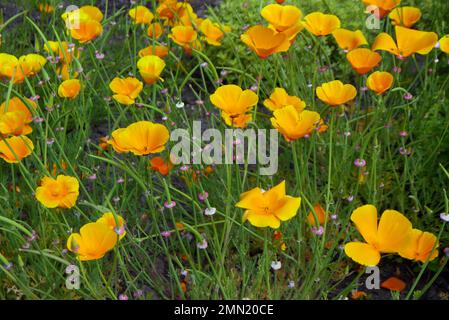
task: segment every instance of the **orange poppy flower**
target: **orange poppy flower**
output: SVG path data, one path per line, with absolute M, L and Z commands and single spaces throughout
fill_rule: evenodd
M 155 55 L 162 59 L 166 57 L 169 53 L 169 49 L 165 46 L 157 45 L 151 46 L 151 45 L 147 47 L 140 50 L 139 50 L 138 54 L 140 58 L 141 57 L 152 55 Z
M 162 157 L 153 157 L 150 161 L 150 169 L 158 172 L 162 175 L 164 176 L 168 175 L 169 171 L 173 168 L 173 165 L 170 160 L 165 161 Z
M 125 226 L 125 220 L 119 215 L 115 215 L 111 212 L 106 212 L 100 218 L 95 221 L 98 223 L 102 223 L 107 226 L 110 230 L 115 232 L 115 233 L 119 234 L 119 240 L 120 240 L 126 235 Z
M 317 87 L 316 92 L 318 98 L 325 103 L 331 106 L 336 106 L 347 103 L 355 98 L 357 94 L 356 88 L 350 84 L 343 84 L 340 80 L 335 80 L 330 82 L 322 84 L 321 86 Z
M 405 282 L 398 278 L 394 277 L 391 277 L 386 280 L 382 282 L 380 286 L 385 289 L 387 289 L 391 291 L 395 291 L 399 292 L 403 291 L 406 287 L 406 286 Z
M 245 90 L 236 85 L 223 85 L 216 89 L 216 91 L 210 96 L 210 100 L 214 106 L 221 110 L 227 114 L 231 117 L 234 117 L 245 113 L 258 103 L 258 95 L 249 89 Z
M 30 139 L 25 136 L 13 136 L 9 138 L 4 138 L 0 140 L 0 157 L 4 160 L 9 163 L 18 163 L 23 159 L 31 154 L 34 149 L 34 144 Z
M 52 13 L 54 11 L 54 7 L 51 5 L 47 3 L 40 3 L 39 2 L 38 7 L 39 12 L 44 13 Z
M 299 98 L 295 96 L 291 96 L 287 93 L 285 89 L 281 88 L 275 88 L 271 94 L 269 98 L 264 101 L 264 106 L 268 108 L 269 110 L 274 111 L 282 108 L 286 106 L 291 105 L 295 107 L 299 112 L 305 109 L 306 103 Z
M 6 137 L 10 135 L 18 136 L 30 134 L 32 132 L 32 128 L 27 124 L 26 120 L 26 116 L 23 112 L 17 111 L 7 112 L 0 115 L 0 134 Z
M 441 50 L 446 53 L 449 54 L 449 35 L 445 35 L 439 40 L 440 50 Z
M 367 78 L 367 87 L 374 92 L 379 95 L 385 92 L 390 89 L 394 81 L 394 79 L 392 75 L 388 72 L 383 72 L 377 71 L 373 73 Z
M 186 53 L 191 53 L 193 47 L 194 49 L 195 47 L 195 43 L 197 39 L 198 35 L 194 28 L 191 26 L 176 26 L 171 29 L 171 32 L 168 37 L 174 41 L 177 44 L 183 47 Z
M 25 116 L 25 121 L 27 124 L 32 122 L 33 118 L 33 113 L 37 107 L 37 104 L 33 101 L 27 98 L 23 98 L 23 99 L 26 103 L 23 102 L 21 98 L 16 97 L 12 97 L 9 101 L 7 106 L 6 101 L 1 104 L 0 107 L 0 115 L 4 114 L 8 112 L 20 112 L 24 114 Z
M 307 220 L 308 224 L 312 226 L 317 226 L 322 225 L 325 223 L 326 219 L 326 215 L 325 210 L 321 205 L 321 204 L 318 203 L 314 205 L 314 209 L 316 215 L 316 219 L 314 213 L 314 212 L 310 211 L 308 215 Z
M 0 53 L 0 78 L 5 77 L 10 79 L 14 78 L 13 83 L 18 84 L 22 83 L 26 78 L 36 75 L 42 68 L 46 64 L 46 60 L 43 56 L 36 54 L 29 54 L 22 56 L 18 58 L 12 55 L 4 53 Z
M 408 259 L 422 262 L 431 261 L 438 257 L 438 249 L 439 245 L 437 242 L 437 238 L 434 234 L 416 229 L 412 229 L 409 240 L 399 251 L 399 255 L 404 258 Z
M 271 55 L 275 53 L 281 52 L 285 52 L 289 50 L 291 44 L 288 38 L 285 34 L 277 32 L 269 28 L 259 25 L 249 28 L 240 38 L 242 42 L 243 42 L 253 51 L 261 58 L 264 59 Z
M 313 34 L 317 36 L 325 36 L 331 34 L 335 30 L 339 28 L 341 24 L 339 19 L 337 16 L 329 14 L 324 14 L 320 12 L 314 12 L 304 17 L 304 25 L 307 30 Z
M 164 81 L 160 76 L 166 65 L 164 61 L 156 55 L 147 55 L 139 59 L 137 63 L 137 67 L 141 76 L 146 84 L 153 84 L 159 80 Z
M 77 97 L 81 89 L 81 85 L 79 80 L 77 79 L 71 79 L 63 81 L 59 86 L 58 89 L 58 95 L 63 98 L 66 98 L 73 99 Z
M 304 137 L 311 134 L 316 129 L 319 124 L 321 119 L 319 114 L 316 112 L 307 110 L 299 111 L 294 107 L 290 105 L 276 110 L 273 113 L 273 117 L 270 119 L 273 127 L 279 131 L 284 137 L 288 141 L 293 141 Z
M 225 33 L 230 32 L 231 29 L 227 26 L 221 26 L 221 25 L 217 23 L 213 23 L 210 19 L 207 19 L 203 20 L 200 26 L 200 31 L 205 35 L 204 40 L 209 44 L 215 46 L 221 46 L 221 41 L 225 34 Z
M 122 78 L 115 77 L 109 85 L 110 88 L 115 94 L 111 97 L 119 103 L 126 105 L 130 105 L 135 103 L 135 100 L 141 92 L 144 84 L 137 79 L 132 77 Z
M 388 33 L 380 33 L 376 38 L 372 46 L 372 50 L 382 50 L 387 51 L 399 57 L 407 57 L 415 53 L 418 53 L 422 55 L 428 54 L 434 47 L 438 40 L 437 34 L 433 32 L 428 32 L 410 29 L 400 26 L 395 26 L 396 39 L 396 43 Z
M 36 190 L 36 199 L 46 207 L 49 208 L 72 208 L 76 203 L 79 193 L 79 183 L 77 179 L 73 177 L 69 176 L 62 175 L 58 175 L 55 179 L 51 177 L 45 177 L 41 180 L 40 185 Z
M 401 0 L 361 0 L 363 1 L 365 5 L 379 8 L 379 17 L 382 18 L 386 15 L 397 6 L 400 4 Z
M 96 38 L 100 35 L 102 34 L 103 30 L 101 23 L 95 20 L 81 20 L 78 27 L 69 29 L 72 37 L 73 38 L 77 40 L 81 43 L 85 43 L 90 41 Z
M 369 72 L 379 64 L 382 59 L 381 55 L 376 52 L 370 50 L 366 48 L 358 48 L 349 52 L 346 56 L 352 67 L 357 73 L 361 75 L 365 74 Z
M 154 16 L 148 8 L 140 5 L 131 9 L 130 9 L 128 13 L 131 18 L 135 24 L 149 24 L 153 21 Z
M 347 256 L 359 264 L 367 266 L 374 266 L 378 264 L 381 258 L 381 253 L 396 253 L 400 251 L 408 241 L 412 226 L 411 222 L 403 215 L 397 211 L 393 210 L 385 210 L 380 219 L 379 224 L 377 221 L 377 209 L 372 205 L 365 205 L 355 209 L 351 215 L 351 220 L 356 226 L 366 243 L 360 242 L 352 242 L 345 244 L 344 250 Z
M 393 25 L 398 25 L 403 26 L 407 28 L 410 28 L 416 23 L 420 20 L 422 14 L 419 8 L 408 6 L 404 6 L 406 7 L 400 7 L 396 8 L 390 12 L 389 17 L 389 18 L 392 22 Z
M 48 42 L 44 44 L 44 49 L 49 53 L 50 53 L 59 58 L 59 61 L 64 64 L 70 64 L 73 60 L 74 58 L 78 58 L 79 56 L 79 52 L 76 48 L 70 49 L 69 48 L 69 43 L 65 41 L 60 42 L 56 41 L 48 41 Z
M 302 16 L 302 12 L 296 7 L 291 5 L 283 6 L 276 4 L 271 4 L 266 6 L 261 10 L 261 14 L 264 19 L 268 22 L 270 27 L 278 32 L 283 33 L 292 41 L 296 36 L 304 27 L 301 21 Z
M 233 116 L 231 116 L 227 113 L 223 111 L 222 110 L 221 115 L 223 119 L 228 126 L 230 126 L 238 128 L 246 128 L 248 124 L 248 122 L 252 121 L 252 114 L 241 114 Z
M 157 22 L 158 23 L 153 23 L 149 25 L 147 32 L 147 34 L 150 38 L 154 39 L 158 39 L 163 34 L 164 30 L 161 24 Z
M 363 45 L 369 45 L 366 39 L 361 30 L 353 31 L 341 28 L 340 28 L 333 31 L 332 34 L 338 45 L 341 49 L 349 51 L 353 50 Z

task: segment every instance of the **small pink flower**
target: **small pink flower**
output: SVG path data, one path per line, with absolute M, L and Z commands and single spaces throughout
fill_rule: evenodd
M 407 92 L 408 93 L 404 94 L 403 98 L 408 101 L 412 100 L 413 99 L 413 95 L 411 93 Z
M 162 237 L 167 238 L 171 236 L 171 232 L 169 231 L 162 231 L 161 234 Z
M 358 158 L 354 161 L 354 165 L 357 167 L 361 168 L 366 166 L 366 160 Z
M 208 197 L 209 195 L 207 191 L 205 191 L 203 192 L 198 194 L 198 197 L 200 201 L 205 201 Z
M 105 56 L 104 54 L 97 51 L 96 50 L 95 55 L 98 60 L 103 60 Z
M 123 301 L 129 300 L 129 297 L 125 294 L 120 294 L 118 297 L 119 300 L 125 300 Z
M 407 137 L 408 136 L 408 132 L 406 131 L 402 131 L 398 134 L 402 137 Z
M 311 231 L 313 231 L 311 232 L 318 236 L 320 236 L 324 234 L 324 230 L 323 226 L 318 226 L 320 227 L 312 227 Z
M 164 201 L 164 207 L 168 209 L 174 208 L 176 206 L 176 202 L 174 201 L 169 201 L 171 202 L 166 201 L 165 203 Z
M 203 241 L 197 243 L 197 248 L 202 249 L 202 250 L 207 249 L 208 245 L 208 243 L 206 239 L 201 240 Z

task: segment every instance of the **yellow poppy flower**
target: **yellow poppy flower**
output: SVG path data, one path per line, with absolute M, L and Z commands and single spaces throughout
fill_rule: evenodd
M 271 55 L 275 53 L 281 52 L 285 52 L 289 50 L 291 44 L 288 38 L 285 34 L 277 32 L 269 28 L 259 25 L 249 28 L 240 38 L 242 42 L 243 42 L 253 51 L 261 58 L 264 59 Z
M 131 18 L 135 24 L 149 24 L 153 21 L 154 16 L 148 8 L 140 5 L 131 9 L 130 9 L 128 13 Z
M 400 251 L 409 239 L 409 235 L 412 229 L 412 224 L 404 215 L 394 210 L 385 210 L 382 215 L 378 224 L 377 222 L 378 216 L 376 207 L 372 205 L 363 205 L 352 212 L 351 219 L 366 242 L 350 242 L 345 245 L 344 250 L 347 256 L 359 264 L 367 266 L 374 266 L 378 264 L 381 258 L 381 253 L 396 253 Z
M 361 75 L 365 74 L 369 72 L 379 64 L 382 59 L 381 55 L 376 52 L 370 50 L 366 48 L 358 48 L 349 52 L 346 56 L 352 67 L 357 73 Z
M 95 221 L 98 223 L 102 223 L 106 225 L 111 230 L 118 234 L 119 234 L 119 240 L 120 240 L 126 235 L 125 226 L 125 220 L 119 215 L 113 216 L 115 215 L 111 212 L 106 212 L 100 218 Z M 117 217 L 117 222 L 116 220 Z M 118 226 L 117 224 L 118 221 Z
M 4 138 L 0 140 L 0 157 L 4 160 L 9 163 L 17 163 L 26 157 L 30 156 L 34 148 L 34 144 L 30 139 L 25 136 L 13 136 L 9 138 Z
M 72 233 L 67 240 L 67 246 L 68 250 L 77 254 L 78 255 L 78 259 L 82 261 L 95 260 L 102 258 L 107 252 L 113 249 L 117 242 L 117 234 L 110 229 L 107 225 L 99 222 L 86 223 L 81 229 L 79 233 Z
M 0 107 L 0 115 L 4 114 L 8 112 L 20 112 L 24 114 L 25 116 L 25 121 L 27 124 L 32 122 L 33 118 L 33 114 L 32 111 L 33 111 L 37 108 L 37 104 L 33 101 L 27 98 L 23 98 L 26 103 L 26 105 L 20 98 L 16 97 L 12 97 L 8 102 L 8 106 L 6 105 L 6 101 L 1 104 Z
M 164 61 L 156 55 L 148 55 L 139 59 L 137 63 L 137 67 L 141 76 L 146 84 L 153 84 L 159 80 L 164 81 L 160 76 L 166 65 Z
M 63 98 L 73 99 L 77 97 L 81 89 L 81 85 L 79 80 L 77 79 L 69 79 L 64 81 L 59 85 L 58 90 L 58 95 Z
M 306 110 L 298 112 L 298 110 L 293 106 L 290 105 L 276 110 L 273 113 L 273 117 L 270 119 L 273 126 L 275 128 L 282 134 L 287 141 L 293 141 L 304 137 L 311 134 L 317 128 L 320 123 L 321 118 L 317 112 Z
M 440 50 L 441 50 L 446 53 L 449 54 L 449 35 L 445 35 L 439 40 Z
M 169 50 L 166 46 L 156 45 L 154 46 L 149 46 L 140 50 L 138 53 L 139 57 L 142 57 L 150 55 L 155 55 L 162 59 L 168 55 L 169 51 Z
M 323 84 L 316 89 L 316 93 L 318 98 L 325 103 L 331 106 L 336 106 L 347 103 L 355 98 L 357 94 L 356 88 L 350 84 L 344 84 L 338 80 L 333 81 L 329 82 Z
M 146 155 L 160 152 L 164 150 L 169 137 L 169 131 L 164 125 L 150 122 L 148 121 L 140 121 L 130 125 L 126 128 L 121 128 L 112 132 L 112 138 L 107 142 L 112 145 L 115 151 L 121 153 L 126 153 L 131 152 L 135 155 Z
M 236 207 L 246 209 L 242 219 L 244 221 L 248 220 L 254 227 L 269 227 L 276 229 L 280 227 L 281 221 L 287 221 L 291 219 L 296 215 L 301 203 L 301 198 L 288 196 L 285 191 L 285 181 L 283 181 L 268 191 L 262 191 L 259 187 L 240 194 L 240 200 L 236 205 Z
M 410 28 L 416 23 L 420 20 L 422 14 L 419 8 L 408 6 L 403 6 L 405 7 L 400 7 L 396 8 L 390 12 L 389 17 L 389 18 L 392 22 L 393 25 L 398 25 L 403 26 L 407 28 Z
M 74 58 L 78 58 L 79 56 L 79 52 L 76 48 L 70 49 L 69 50 L 69 46 L 68 42 L 64 41 L 60 43 L 56 41 L 48 41 L 48 43 L 44 44 L 44 50 L 58 57 L 59 57 L 59 61 L 65 64 L 69 64 L 72 62 Z
M 404 57 L 404 58 L 416 53 L 423 55 L 428 54 L 434 47 L 438 40 L 437 34 L 433 32 L 428 32 L 410 29 L 400 26 L 395 26 L 396 39 L 396 43 L 388 33 L 381 33 L 376 37 L 372 46 L 372 50 L 380 50 L 387 51 L 397 56 Z
M 36 199 L 46 207 L 49 208 L 72 208 L 76 203 L 79 193 L 79 183 L 77 179 L 73 177 L 69 176 L 62 175 L 58 175 L 55 179 L 51 177 L 45 177 L 41 180 L 40 185 L 36 190 Z
M 79 21 L 84 21 L 91 20 L 101 22 L 103 18 L 103 14 L 99 8 L 94 6 L 86 5 L 78 9 L 63 13 L 61 16 L 66 23 L 66 27 L 73 28 L 77 27 L 76 23 Z
M 361 0 L 363 1 L 365 5 L 370 6 L 377 7 L 379 10 L 379 18 L 383 18 L 385 16 L 397 6 L 400 4 L 401 0 Z
M 307 30 L 313 34 L 317 36 L 325 36 L 331 34 L 335 30 L 339 28 L 341 24 L 339 19 L 337 16 L 330 14 L 324 14 L 320 12 L 314 12 L 304 17 L 304 25 Z
M 12 135 L 17 136 L 30 134 L 32 132 L 32 128 L 27 124 L 26 119 L 26 114 L 20 111 L 15 111 L 11 112 L 7 112 L 0 115 L 0 135 L 7 136 Z
M 210 100 L 213 105 L 224 112 L 231 117 L 233 117 L 244 114 L 248 111 L 254 106 L 258 103 L 258 95 L 249 89 L 245 90 L 236 85 L 224 85 L 218 88 L 217 88 L 215 92 L 210 96 Z
M 121 78 L 115 77 L 109 85 L 110 88 L 115 94 L 111 97 L 119 103 L 126 105 L 130 105 L 135 103 L 135 100 L 143 89 L 143 83 L 137 79 L 133 77 Z
M 388 72 L 383 72 L 377 71 L 373 73 L 367 78 L 367 87 L 378 95 L 379 95 L 385 92 L 390 89 L 394 81 L 394 79 L 392 75 Z
M 341 28 L 340 28 L 333 31 L 332 34 L 338 45 L 341 49 L 349 51 L 353 50 L 363 45 L 369 45 L 366 39 L 361 30 L 353 31 Z
M 95 20 L 81 20 L 78 27 L 69 29 L 72 38 L 76 39 L 77 40 L 81 43 L 85 43 L 90 41 L 96 38 L 100 35 L 102 34 L 103 30 L 101 23 Z
M 291 96 L 287 93 L 285 89 L 281 88 L 275 88 L 268 99 L 264 100 L 264 106 L 268 108 L 269 110 L 274 111 L 282 108 L 286 106 L 291 105 L 295 107 L 299 111 L 305 110 L 306 103 L 299 98 L 295 96 Z
M 150 38 L 154 39 L 158 39 L 163 34 L 164 30 L 161 24 L 159 23 L 153 23 L 151 24 L 150 24 L 147 30 L 147 34 Z
M 438 257 L 438 249 L 439 245 L 437 242 L 437 238 L 434 234 L 416 229 L 412 229 L 409 240 L 405 246 L 399 250 L 399 255 L 404 258 L 408 259 L 422 262 L 431 261 Z
M 203 20 L 200 26 L 200 31 L 205 35 L 204 40 L 209 44 L 215 46 L 221 46 L 221 42 L 220 42 L 225 35 L 225 33 L 230 32 L 230 28 L 226 26 L 221 26 L 221 25 L 217 23 L 213 23 L 210 19 L 206 19 L 204 20 Z
M 5 77 L 10 79 L 14 78 L 13 83 L 18 84 L 22 83 L 25 78 L 33 76 L 39 72 L 46 63 L 46 59 L 40 55 L 36 54 L 30 54 L 17 58 L 11 54 L 0 53 L 0 77 Z
M 262 9 L 261 12 L 262 17 L 269 23 L 269 27 L 273 29 L 277 32 L 285 34 L 290 40 L 294 40 L 297 35 L 304 27 L 301 21 L 302 16 L 302 12 L 297 7 L 290 5 L 282 6 L 278 4 L 269 4 Z
M 231 116 L 225 112 L 223 111 L 222 110 L 221 115 L 226 124 L 233 127 L 240 128 L 246 128 L 248 123 L 248 122 L 252 121 L 252 115 L 250 114 L 240 114 L 235 116 Z

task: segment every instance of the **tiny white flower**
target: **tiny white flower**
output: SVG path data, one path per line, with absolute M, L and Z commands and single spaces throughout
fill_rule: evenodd
M 281 270 L 282 265 L 281 261 L 272 261 L 271 266 L 271 268 L 275 271 L 279 270 L 280 268 Z
M 180 109 L 183 108 L 184 108 L 185 104 L 181 101 L 180 101 L 176 103 L 176 108 Z
M 447 213 L 441 213 L 440 216 L 441 219 L 446 222 L 449 222 L 449 214 Z
M 211 208 L 207 208 L 204 210 L 204 214 L 207 216 L 211 216 L 215 214 L 216 212 L 216 208 L 214 207 L 209 207 Z

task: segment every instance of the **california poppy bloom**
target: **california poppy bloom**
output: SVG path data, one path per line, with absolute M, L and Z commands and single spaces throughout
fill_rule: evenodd
M 285 52 L 289 50 L 291 44 L 288 37 L 282 33 L 278 33 L 270 28 L 259 25 L 249 28 L 240 38 L 242 42 L 243 42 L 253 51 L 261 58 L 264 59 L 271 55 L 275 53 L 281 52 Z
M 48 41 L 48 43 L 44 43 L 44 50 L 58 58 L 60 62 L 66 64 L 70 64 L 73 60 L 74 58 L 78 58 L 79 56 L 79 52 L 75 47 L 69 50 L 69 46 L 68 42 L 64 41 L 60 42 L 54 41 Z
M 437 238 L 434 234 L 416 229 L 413 229 L 410 234 L 410 238 L 406 245 L 402 247 L 399 251 L 399 255 L 404 258 L 408 259 L 422 262 L 431 261 L 438 257 L 438 249 L 439 245 L 437 242 Z
M 103 14 L 99 8 L 95 6 L 88 5 L 84 5 L 86 6 L 83 6 L 78 9 L 63 13 L 61 17 L 66 23 L 68 27 L 72 27 L 71 26 L 75 27 L 75 21 L 73 20 L 82 20 L 84 21 L 89 20 L 93 20 L 99 22 L 101 22 L 103 18 Z M 69 23 L 66 22 L 69 21 Z
M 100 218 L 95 221 L 98 223 L 102 223 L 108 227 L 109 229 L 113 231 L 119 235 L 119 240 L 120 240 L 126 235 L 125 226 L 125 220 L 119 215 L 115 215 L 111 212 L 106 212 Z
M 388 72 L 383 72 L 377 71 L 373 73 L 367 78 L 367 87 L 374 92 L 379 95 L 385 92 L 390 89 L 393 83 L 394 79 L 392 75 Z
M 6 101 L 1 104 L 0 107 L 0 115 L 9 112 L 19 112 L 24 114 L 25 116 L 25 122 L 28 124 L 32 122 L 33 118 L 33 113 L 37 107 L 37 104 L 33 101 L 27 98 L 23 98 L 23 100 L 17 97 L 13 97 L 9 100 L 8 105 L 6 105 Z M 25 101 L 26 103 L 22 102 Z
M 399 57 L 407 57 L 415 53 L 418 53 L 422 55 L 428 54 L 434 47 L 438 40 L 437 34 L 433 32 L 428 32 L 410 29 L 400 26 L 395 26 L 396 39 L 396 43 L 388 33 L 381 33 L 376 37 L 372 46 L 372 50 L 382 50 L 387 51 Z
M 333 81 L 329 82 L 323 84 L 316 89 L 316 93 L 319 99 L 325 103 L 331 106 L 336 106 L 344 104 L 354 99 L 357 95 L 357 91 L 355 87 L 350 84 L 344 84 L 338 80 Z
M 400 292 L 404 290 L 406 287 L 406 283 L 400 279 L 396 277 L 391 277 L 381 283 L 381 288 L 387 289 L 387 290 Z
M 341 49 L 349 51 L 353 50 L 363 45 L 369 45 L 366 39 L 361 30 L 353 31 L 341 28 L 333 30 L 332 35 Z
M 285 89 L 281 88 L 275 88 L 268 99 L 264 100 L 264 106 L 268 108 L 269 110 L 274 111 L 290 105 L 294 106 L 298 110 L 296 111 L 301 111 L 305 109 L 306 103 L 296 96 L 291 96 L 287 93 Z
M 221 115 L 226 124 L 233 127 L 240 128 L 246 128 L 248 124 L 248 122 L 252 121 L 252 114 L 240 114 L 235 116 L 231 116 L 227 113 L 223 111 L 222 110 Z
M 46 207 L 49 208 L 72 208 L 76 203 L 79 193 L 79 184 L 78 180 L 74 177 L 62 175 L 58 175 L 55 179 L 51 177 L 45 177 L 41 180 L 40 185 L 36 190 L 36 199 Z
M 148 55 L 139 59 L 137 63 L 137 67 L 141 76 L 146 84 L 153 84 L 159 80 L 164 80 L 160 76 L 166 65 L 164 61 L 156 55 Z
M 163 34 L 164 30 L 161 24 L 157 22 L 158 23 L 153 23 L 148 26 L 147 33 L 148 36 L 153 39 L 157 39 Z
M 449 54 L 449 35 L 444 35 L 439 41 L 440 49 L 444 52 L 448 54 Z
M 322 225 L 325 223 L 326 219 L 326 215 L 325 210 L 321 205 L 321 204 L 318 203 L 314 205 L 314 209 L 316 215 L 316 219 L 314 213 L 314 212 L 310 211 L 308 215 L 307 220 L 308 224 L 312 226 L 317 226 Z
M 171 32 L 168 37 L 174 41 L 172 42 L 174 42 L 182 47 L 183 47 L 184 51 L 189 54 L 192 52 L 192 48 L 196 48 L 195 42 L 196 42 L 198 35 L 194 28 L 191 26 L 176 26 L 171 29 Z
M 378 224 L 377 209 L 372 205 L 365 205 L 355 209 L 351 215 L 351 219 L 366 242 L 351 242 L 346 244 L 344 248 L 346 255 L 359 264 L 367 266 L 374 266 L 378 264 L 381 258 L 381 253 L 396 253 L 400 251 L 409 240 L 409 235 L 412 229 L 412 224 L 404 215 L 394 210 L 385 210 L 382 215 Z
M 130 9 L 128 13 L 131 18 L 135 24 L 149 24 L 153 21 L 154 16 L 148 8 L 140 5 L 131 9 Z
M 262 9 L 261 12 L 262 17 L 268 22 L 270 27 L 280 33 L 284 33 L 289 39 L 289 40 L 293 40 L 296 36 L 304 27 L 301 21 L 302 13 L 299 8 L 291 5 L 282 6 L 278 4 L 269 4 Z
M 3 135 L 5 137 L 12 135 L 17 136 L 30 134 L 32 132 L 32 128 L 27 124 L 26 119 L 26 114 L 20 111 L 11 111 L 13 112 L 8 112 L 1 114 L 0 112 L 0 135 Z
M 107 252 L 113 249 L 117 242 L 118 235 L 105 224 L 100 222 L 92 222 L 86 224 L 81 228 L 79 233 L 72 233 L 67 240 L 67 249 L 72 252 L 76 253 L 78 255 L 78 259 L 82 261 L 95 260 L 102 258 Z
M 349 52 L 346 56 L 352 67 L 357 73 L 361 75 L 365 74 L 369 72 L 379 64 L 382 59 L 381 55 L 376 52 L 370 50 L 366 48 L 358 48 Z
M 146 155 L 160 152 L 164 150 L 169 137 L 169 131 L 164 125 L 150 122 L 151 121 L 140 121 L 130 125 L 127 127 L 118 129 L 112 132 L 112 138 L 107 142 L 112 145 L 115 151 L 121 153 L 126 153 L 131 152 L 135 155 Z
M 9 138 L 4 138 L 0 140 L 0 157 L 4 160 L 9 163 L 17 163 L 30 155 L 34 149 L 34 144 L 30 139 L 25 136 L 13 136 Z
M 304 25 L 307 30 L 313 34 L 317 36 L 325 36 L 331 34 L 335 30 L 339 28 L 341 24 L 339 19 L 337 16 L 330 14 L 324 14 L 320 12 L 313 12 L 304 17 Z
M 421 19 L 421 12 L 419 8 L 409 6 L 405 6 L 403 7 L 398 7 L 391 11 L 389 15 L 389 19 L 391 20 L 393 25 L 398 25 L 403 26 L 407 28 L 410 28 Z
M 214 106 L 228 114 L 231 118 L 245 113 L 253 107 L 258 103 L 258 98 L 257 94 L 250 90 L 242 90 L 239 86 L 235 85 L 224 85 L 218 88 L 217 88 L 215 92 L 210 96 L 210 100 Z
M 153 55 L 157 56 L 162 59 L 166 57 L 168 55 L 169 51 L 169 49 L 165 46 L 157 45 L 153 45 L 155 46 L 149 46 L 140 50 L 138 53 L 139 57 L 145 57 L 143 56 Z
M 273 117 L 270 119 L 273 126 L 275 128 L 282 134 L 287 141 L 293 141 L 304 137 L 311 134 L 315 130 L 319 124 L 321 119 L 319 114 L 316 112 L 307 110 L 299 111 L 293 106 L 290 105 L 283 108 L 275 110 L 273 113 Z
M 280 227 L 281 221 L 286 221 L 291 219 L 296 215 L 301 203 L 301 198 L 288 196 L 285 191 L 285 181 L 283 181 L 268 191 L 262 191 L 259 187 L 240 194 L 240 200 L 236 205 L 236 207 L 246 209 L 242 219 L 244 223 L 247 219 L 254 227 L 269 227 L 276 229 Z
M 115 94 L 111 97 L 119 103 L 126 105 L 130 105 L 135 103 L 135 100 L 141 92 L 143 87 L 143 83 L 137 79 L 133 77 L 121 78 L 115 77 L 109 85 L 110 88 Z
M 73 99 L 77 97 L 81 89 L 81 85 L 79 80 L 77 79 L 70 79 L 64 81 L 59 85 L 58 90 L 58 95 L 63 98 Z
M 42 68 L 46 63 L 46 59 L 42 56 L 38 54 L 29 54 L 22 56 L 18 58 L 12 55 L 4 53 L 0 53 L 0 78 L 5 77 L 11 79 L 13 79 L 13 83 L 18 84 L 22 83 L 26 78 L 36 75 Z
M 103 30 L 101 23 L 95 20 L 81 20 L 78 27 L 69 29 L 72 38 L 76 39 L 77 40 L 81 43 L 85 43 L 95 39 L 96 38 L 100 35 L 102 34 Z
M 153 157 L 150 161 L 150 166 L 151 170 L 159 172 L 160 174 L 164 176 L 168 175 L 169 171 L 173 168 L 173 165 L 170 160 L 165 160 L 161 157 Z
M 204 40 L 209 44 L 215 46 L 221 46 L 221 41 L 225 35 L 225 33 L 230 32 L 230 28 L 227 26 L 221 26 L 220 24 L 212 22 L 210 19 L 207 19 L 203 20 L 200 26 L 200 30 L 203 35 L 204 33 Z
M 376 7 L 379 9 L 379 18 L 383 18 L 385 16 L 397 6 L 400 4 L 401 0 L 361 0 L 363 1 L 365 5 L 369 6 Z

